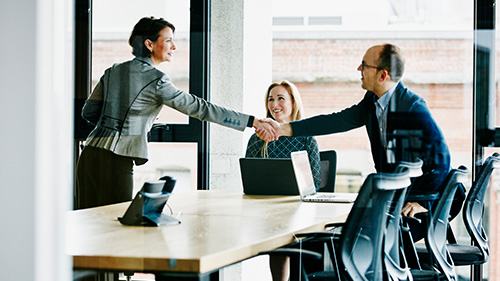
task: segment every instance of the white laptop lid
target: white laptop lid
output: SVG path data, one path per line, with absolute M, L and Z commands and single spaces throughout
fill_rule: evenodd
M 291 158 L 294 171 L 300 195 L 302 197 L 309 195 L 315 194 L 316 190 L 308 156 L 307 151 L 297 151 L 291 153 Z

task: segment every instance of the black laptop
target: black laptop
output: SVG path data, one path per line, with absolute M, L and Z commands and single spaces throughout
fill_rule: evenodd
M 299 193 L 291 159 L 256 158 L 240 158 L 240 167 L 244 193 L 248 195 L 299 195 Z

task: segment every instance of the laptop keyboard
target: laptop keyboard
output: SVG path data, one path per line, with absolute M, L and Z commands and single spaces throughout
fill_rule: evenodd
M 325 199 L 334 198 L 337 196 L 333 194 L 316 194 L 311 198 L 316 199 Z

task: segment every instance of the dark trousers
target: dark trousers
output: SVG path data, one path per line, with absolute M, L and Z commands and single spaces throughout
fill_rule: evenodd
M 75 209 L 80 209 L 100 206 L 118 203 L 132 200 L 133 180 L 133 159 L 129 157 L 119 156 L 107 150 L 88 146 L 84 148 L 78 161 L 76 175 Z

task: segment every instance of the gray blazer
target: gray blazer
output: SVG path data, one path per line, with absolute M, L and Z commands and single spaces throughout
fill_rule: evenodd
M 251 116 L 215 105 L 198 97 L 180 90 L 174 86 L 166 74 L 155 68 L 150 58 L 144 57 L 137 57 L 130 61 L 114 65 L 107 69 L 83 107 L 82 118 L 96 125 L 87 138 L 86 145 L 105 149 L 116 154 L 134 158 L 136 165 L 141 165 L 147 162 L 148 158 L 147 145 L 147 134 L 164 104 L 183 113 L 200 120 L 214 122 L 221 125 L 242 131 L 247 127 Z

